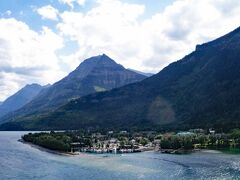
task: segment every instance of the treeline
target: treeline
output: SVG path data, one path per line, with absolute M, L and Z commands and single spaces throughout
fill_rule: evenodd
M 28 142 L 44 147 L 48 149 L 54 150 L 67 152 L 71 150 L 71 146 L 72 140 L 69 136 L 63 133 L 58 133 L 53 132 L 49 133 L 30 133 L 22 136 L 22 139 L 27 142 Z
M 171 135 L 173 136 L 163 137 L 162 141 L 161 139 L 160 147 L 163 149 L 183 149 L 188 150 L 193 149 L 194 145 L 194 143 L 192 137 L 183 137 L 176 135 Z
M 220 149 L 235 148 L 240 148 L 240 129 L 235 129 L 226 134 L 225 133 L 213 134 L 196 134 L 184 136 L 173 134 L 169 135 L 169 134 L 161 136 L 161 141 L 160 145 L 162 149 L 172 149 L 176 150 L 179 149 L 190 150 L 195 148 L 204 149 L 217 149 L 222 150 Z

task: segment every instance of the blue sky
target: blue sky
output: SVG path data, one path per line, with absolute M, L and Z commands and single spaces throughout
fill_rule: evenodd
M 151 72 L 156 73 L 166 66 L 170 63 L 180 59 L 187 54 L 194 50 L 196 45 L 212 40 L 231 31 L 239 26 L 240 18 L 240 0 L 234 0 L 222 1 L 218 0 L 203 0 L 199 1 L 195 0 L 1 0 L 0 6 L 0 101 L 12 94 L 27 84 L 36 83 L 42 84 L 53 83 L 61 79 L 74 69 L 85 59 L 89 57 L 105 53 L 119 63 L 126 67 L 146 72 Z
M 38 8 L 46 6 L 50 4 L 60 12 L 68 11 L 81 12 L 85 13 L 97 5 L 96 0 L 89 0 L 85 2 L 84 6 L 80 6 L 75 1 L 74 8 L 72 8 L 66 4 L 61 3 L 57 0 L 30 0 L 32 1 L 26 0 L 9 0 L 7 1 L 0 1 L 0 10 L 2 18 L 10 18 L 12 17 L 20 21 L 24 22 L 33 30 L 39 32 L 41 31 L 43 26 L 46 26 L 50 28 L 55 32 L 57 32 L 56 26 L 58 22 L 42 18 L 36 11 Z M 133 4 L 141 4 L 145 6 L 145 13 L 139 19 L 145 19 L 150 17 L 155 14 L 163 11 L 166 7 L 174 2 L 174 0 L 122 0 L 122 2 Z M 70 54 L 78 49 L 79 47 L 75 41 L 65 41 L 65 48 L 61 49 L 56 53 L 60 54 Z M 12 14 L 8 14 L 9 11 Z
M 35 11 L 34 13 L 34 9 L 50 4 L 61 12 L 72 9 L 67 4 L 63 4 L 61 3 L 57 0 L 30 0 L 32 1 L 26 0 L 2 0 L 4 1 L 0 1 L 0 7 L 1 17 L 7 18 L 9 17 L 13 17 L 21 21 L 25 22 L 33 29 L 37 31 L 41 30 L 42 25 L 45 25 L 55 29 L 56 22 L 49 21 L 43 20 L 41 18 Z M 122 2 L 133 3 L 144 4 L 146 7 L 146 11 L 143 17 L 141 18 L 146 18 L 151 16 L 156 13 L 164 10 L 164 8 L 171 4 L 175 0 L 122 0 Z M 84 6 L 85 7 L 75 5 L 73 11 L 82 12 L 86 12 L 93 7 L 96 6 L 96 2 L 93 0 L 88 0 Z M 7 11 L 11 11 L 11 15 L 7 15 L 6 13 Z

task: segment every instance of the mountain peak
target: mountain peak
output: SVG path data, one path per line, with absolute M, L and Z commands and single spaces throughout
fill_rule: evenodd
M 122 69 L 123 69 L 125 68 L 121 65 L 117 63 L 111 58 L 105 54 L 101 54 L 103 55 L 99 55 L 99 59 L 97 63 L 98 66 L 105 66 L 103 67 L 108 66 L 113 66 L 118 67 Z
M 105 54 L 101 54 L 103 55 L 94 56 L 86 59 L 79 65 L 77 69 L 81 66 L 88 64 L 95 65 L 97 65 L 100 61 L 109 62 L 116 64 L 117 64 L 115 61 Z
M 104 53 L 102 55 L 98 55 L 102 58 L 107 58 L 112 59 Z
M 80 79 L 84 78 L 85 77 L 91 73 L 95 68 L 102 68 L 111 67 L 115 67 L 119 68 L 124 69 L 122 65 L 116 63 L 115 61 L 105 54 L 103 54 L 101 55 L 95 56 L 88 58 L 81 63 L 76 69 L 76 70 L 70 73 L 70 79 L 72 76 L 76 77 L 76 76 Z
M 90 63 L 90 61 L 94 63 L 98 64 L 103 62 L 107 63 L 111 63 L 117 65 L 117 63 L 111 58 L 105 54 L 103 53 L 102 55 L 94 56 L 87 59 L 82 62 L 84 62 L 89 61 Z M 82 64 L 81 62 L 80 66 Z
M 105 54 L 100 55 L 97 57 L 99 57 L 99 61 L 109 62 L 112 63 L 117 64 L 115 61 Z

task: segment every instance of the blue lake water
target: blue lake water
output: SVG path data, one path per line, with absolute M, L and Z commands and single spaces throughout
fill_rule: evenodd
M 217 151 L 208 151 L 195 153 L 187 155 L 172 155 L 148 152 L 134 154 L 114 155 L 106 155 L 83 154 L 76 156 L 66 156 L 54 154 L 40 150 L 29 145 L 17 141 L 24 132 L 0 132 L 0 179 L 54 179 L 58 180 L 65 179 L 69 180 L 74 179 L 126 179 L 165 179 L 169 180 L 173 179 L 195 179 L 240 179 L 240 155 L 236 155 L 224 154 Z

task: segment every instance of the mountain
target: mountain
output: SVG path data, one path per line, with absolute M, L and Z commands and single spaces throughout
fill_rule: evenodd
M 96 93 L 73 100 L 55 111 L 40 117 L 30 119 L 26 118 L 21 118 L 15 121 L 3 124 L 0 128 L 5 130 L 28 129 L 36 129 L 40 130 L 57 129 L 102 128 L 110 129 L 114 128 L 123 129 L 162 129 L 166 130 L 177 129 L 202 128 L 212 128 L 221 129 L 225 131 L 234 128 L 240 127 L 240 32 L 240 28 L 237 29 L 222 37 L 208 43 L 196 46 L 196 50 L 182 59 L 169 65 L 157 74 L 140 82 L 132 84 L 106 92 Z
M 92 57 L 84 61 L 72 72 L 68 76 L 57 82 L 48 88 L 40 92 L 38 96 L 34 98 L 31 102 L 27 104 L 16 112 L 9 114 L 2 118 L 5 122 L 12 119 L 16 119 L 20 117 L 26 116 L 31 117 L 32 114 L 34 116 L 51 111 L 73 99 L 79 98 L 79 97 L 93 93 L 105 91 L 139 81 L 140 81 L 146 78 L 146 76 L 142 75 L 126 69 L 121 65 L 117 63 L 106 55 L 104 54 L 98 56 Z
M 4 116 L 6 114 L 16 110 L 20 108 L 31 101 L 43 88 L 41 85 L 35 84 L 30 84 L 32 85 L 27 85 L 20 90 L 19 91 L 8 98 L 3 102 L 1 103 L 0 108 L 0 117 Z
M 135 72 L 139 74 L 141 74 L 145 76 L 149 77 L 155 74 L 151 73 L 147 73 L 136 70 L 128 68 L 128 70 Z

